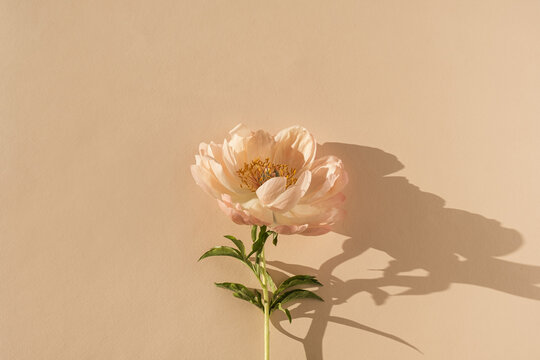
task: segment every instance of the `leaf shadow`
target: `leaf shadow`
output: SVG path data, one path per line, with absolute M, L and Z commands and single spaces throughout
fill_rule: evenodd
M 529 299 L 540 300 L 540 266 L 522 264 L 496 258 L 516 251 L 523 243 L 522 236 L 515 230 L 503 227 L 499 222 L 467 211 L 445 207 L 445 201 L 437 195 L 422 191 L 405 177 L 392 174 L 402 169 L 403 165 L 395 156 L 379 149 L 351 144 L 337 143 L 326 143 L 317 149 L 321 155 L 335 154 L 344 161 L 350 180 L 346 193 L 347 218 L 335 227 L 334 231 L 350 237 L 342 243 L 342 252 L 325 261 L 318 269 L 275 261 L 268 262 L 276 270 L 294 274 L 315 275 L 325 286 L 317 292 L 326 302 L 305 301 L 291 311 L 293 318 L 310 318 L 311 322 L 305 338 L 300 338 L 290 333 L 280 324 L 287 319 L 283 316 L 274 316 L 272 323 L 280 332 L 302 343 L 307 360 L 322 360 L 324 334 L 330 322 L 370 332 L 400 343 L 419 352 L 418 348 L 400 337 L 361 324 L 352 319 L 340 318 L 332 315 L 332 309 L 359 293 L 368 292 L 376 305 L 384 305 L 392 296 L 382 288 L 389 286 L 399 286 L 408 289 L 398 295 L 425 295 L 446 290 L 454 283 L 474 285 Z M 361 255 L 370 248 L 385 252 L 393 259 L 378 278 L 341 280 L 333 274 L 336 267 Z M 403 273 L 419 269 L 425 271 L 427 276 L 414 276 Z

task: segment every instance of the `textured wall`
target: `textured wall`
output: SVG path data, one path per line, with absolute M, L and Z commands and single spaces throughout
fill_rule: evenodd
M 291 326 L 279 315 L 275 316 L 271 343 L 274 359 L 490 359 L 539 359 L 540 299 L 539 142 L 540 124 L 540 2 L 536 1 L 247 1 L 0 1 L 0 358 L 5 360 L 138 359 L 259 359 L 262 352 L 262 316 L 254 307 L 213 286 L 212 281 L 252 282 L 246 270 L 229 258 L 195 262 L 204 250 L 227 241 L 220 236 L 229 232 L 247 238 L 248 228 L 232 224 L 194 183 L 188 171 L 199 141 L 220 141 L 237 122 L 274 131 L 298 123 L 313 131 L 321 144 L 320 151 L 342 156 L 351 175 L 347 220 L 332 233 L 316 238 L 283 236 L 278 247 L 267 250 L 276 271 L 316 274 L 326 285 L 321 291 L 325 304 L 304 303 L 292 312 L 298 317 Z

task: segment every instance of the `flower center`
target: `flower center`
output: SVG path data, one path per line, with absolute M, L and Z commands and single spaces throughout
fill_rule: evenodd
M 244 163 L 244 167 L 236 171 L 241 181 L 241 187 L 246 188 L 254 192 L 256 191 L 258 187 L 268 180 L 275 177 L 286 177 L 286 188 L 296 183 L 297 179 L 294 175 L 296 174 L 296 169 L 289 168 L 287 164 L 274 164 L 267 158 L 263 161 L 258 158 L 248 163 Z

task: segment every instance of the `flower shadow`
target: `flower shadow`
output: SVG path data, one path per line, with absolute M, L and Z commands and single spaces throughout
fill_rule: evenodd
M 384 305 L 391 296 L 383 288 L 387 286 L 398 286 L 407 289 L 398 295 L 422 295 L 444 291 L 454 283 L 475 285 L 530 299 L 540 300 L 540 288 L 534 284 L 540 283 L 540 266 L 521 264 L 496 258 L 516 251 L 524 241 L 516 230 L 503 227 L 499 222 L 462 210 L 445 207 L 445 201 L 436 195 L 422 191 L 402 176 L 390 175 L 404 167 L 396 157 L 379 149 L 351 144 L 335 143 L 326 143 L 318 148 L 321 155 L 334 154 L 342 159 L 350 176 L 350 182 L 346 190 L 347 200 L 346 204 L 347 218 L 333 230 L 349 237 L 342 245 L 342 252 L 326 261 L 317 269 L 275 261 L 268 262 L 277 270 L 293 274 L 314 274 L 325 286 L 317 292 L 325 299 L 324 303 L 305 301 L 291 311 L 294 318 L 312 318 L 306 337 L 301 338 L 289 333 L 280 324 L 287 319 L 283 316 L 274 316 L 273 325 L 284 334 L 302 343 L 308 360 L 323 360 L 323 340 L 326 329 L 331 322 L 373 333 L 401 343 L 420 352 L 418 348 L 399 337 L 361 324 L 351 319 L 332 316 L 332 309 L 360 292 L 368 292 L 377 305 Z M 383 252 L 394 258 L 378 278 L 342 280 L 333 275 L 335 268 L 372 248 Z M 425 271 L 427 276 L 412 276 L 404 273 L 419 269 Z

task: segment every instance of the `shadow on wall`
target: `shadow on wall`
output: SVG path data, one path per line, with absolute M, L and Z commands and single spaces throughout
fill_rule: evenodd
M 402 176 L 388 176 L 404 167 L 396 157 L 378 149 L 350 144 L 326 143 L 318 148 L 321 155 L 333 154 L 343 159 L 350 176 L 350 182 L 346 191 L 347 199 L 347 219 L 335 227 L 335 232 L 351 237 L 342 243 L 343 252 L 327 260 L 317 269 L 275 261 L 268 262 L 277 270 L 293 274 L 314 274 L 325 286 L 317 292 L 325 299 L 324 303 L 312 301 L 304 302 L 291 311 L 293 318 L 312 318 L 310 327 L 305 337 L 301 338 L 287 332 L 280 324 L 287 319 L 279 313 L 274 316 L 273 325 L 281 332 L 302 343 L 308 360 L 323 360 L 322 344 L 327 325 L 331 322 L 371 332 L 401 343 L 418 351 L 416 347 L 397 336 L 365 326 L 353 320 L 331 315 L 332 309 L 360 292 L 368 292 L 376 304 L 383 305 L 391 296 L 381 288 L 388 286 L 399 286 L 408 289 L 398 295 L 420 295 L 443 291 L 449 288 L 452 283 L 470 284 L 496 290 L 517 296 L 540 300 L 540 288 L 534 285 L 540 282 L 540 266 L 525 265 L 495 258 L 511 253 L 520 247 L 523 241 L 518 232 L 501 226 L 499 222 L 466 211 L 444 207 L 445 201 L 436 195 L 422 191 Z M 335 268 L 371 248 L 385 252 L 393 259 L 378 278 L 342 280 L 333 275 Z M 427 272 L 427 276 L 414 276 L 401 274 L 421 268 Z

